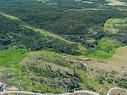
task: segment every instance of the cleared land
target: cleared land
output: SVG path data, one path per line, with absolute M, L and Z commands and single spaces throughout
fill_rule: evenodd
M 117 49 L 115 55 L 114 53 L 113 57 L 108 60 L 108 62 L 117 66 L 127 68 L 127 46 L 123 47 Z

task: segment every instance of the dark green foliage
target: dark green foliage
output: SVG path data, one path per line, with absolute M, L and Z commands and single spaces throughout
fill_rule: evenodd
M 19 3 L 15 5 L 11 4 L 11 10 L 9 6 L 4 6 L 0 8 L 0 10 L 8 14 L 13 15 L 19 18 L 23 21 L 28 24 L 31 24 L 32 26 L 44 29 L 54 33 L 62 35 L 62 37 L 63 37 L 69 40 L 80 43 L 84 45 L 89 48 L 92 47 L 93 47 L 97 44 L 94 43 L 90 43 L 86 41 L 88 38 L 92 38 L 96 40 L 100 39 L 105 36 L 109 36 L 107 35 L 105 35 L 103 28 L 104 23 L 110 18 L 123 17 L 127 16 L 126 15 L 126 14 L 111 8 L 107 8 L 103 10 L 90 10 L 78 8 L 68 8 L 66 5 L 66 9 L 56 7 L 52 6 L 49 6 L 42 3 L 33 1 L 29 2 L 29 0 L 24 3 L 25 4 L 18 5 Z M 74 0 L 70 1 L 69 2 L 74 2 Z M 72 4 L 70 5 L 74 6 L 76 5 Z M 69 1 L 67 0 L 65 1 L 67 2 Z M 20 2 L 22 1 L 18 1 L 16 2 Z M 55 2 L 54 0 L 53 2 Z M 57 0 L 56 2 L 58 2 Z M 98 2 L 97 0 L 96 2 Z M 115 37 L 117 37 L 116 35 Z M 120 38 L 122 38 L 121 36 Z M 23 4 L 23 1 L 22 2 Z M 119 15 L 120 14 L 122 15 Z
M 16 46 L 20 48 L 25 48 L 31 50 L 35 50 L 48 49 L 48 48 L 57 52 L 67 53 L 72 54 L 80 54 L 80 50 L 79 52 L 78 47 L 77 45 L 68 43 L 64 41 L 60 40 L 56 38 L 50 37 L 46 37 L 40 34 L 41 33 L 34 32 L 34 30 L 26 28 L 22 26 L 23 23 L 21 21 L 15 20 L 10 19 L 1 15 L 0 16 L 0 49 L 8 48 L 14 46 Z
M 100 84 L 104 84 L 105 78 L 105 77 L 101 75 L 99 76 L 98 77 L 98 81 Z
M 127 88 L 127 78 L 120 78 L 122 79 L 117 79 L 116 82 L 117 85 L 123 88 Z

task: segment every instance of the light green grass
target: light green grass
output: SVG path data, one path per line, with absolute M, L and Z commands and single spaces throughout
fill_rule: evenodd
M 35 89 L 39 89 L 37 90 L 41 92 L 44 91 L 42 92 L 55 93 L 66 93 L 67 91 L 65 89 L 55 88 L 42 85 L 37 85 L 36 84 Z
M 11 49 L 1 50 L 0 51 L 0 73 L 5 75 L 6 76 L 10 75 L 9 76 L 11 77 L 5 77 L 7 78 L 1 81 L 6 81 L 6 83 L 10 86 L 18 86 L 18 85 L 22 79 L 22 81 L 26 81 L 22 84 L 24 85 L 22 86 L 27 85 L 31 83 L 31 81 L 27 80 L 27 76 L 28 77 L 26 73 L 22 71 L 22 64 L 19 63 L 26 57 L 28 52 L 26 51 L 28 50 L 15 48 L 9 48 Z
M 1 50 L 0 51 L 0 66 L 3 65 L 17 64 L 18 63 L 23 59 L 26 57 L 27 53 L 28 52 L 24 49 L 19 49 L 9 48 L 11 49 Z
M 52 35 L 52 33 L 45 31 L 41 29 L 36 28 L 26 25 L 21 25 L 22 27 L 33 30 L 33 31 L 41 33 L 43 36 L 48 36 Z
M 127 46 L 123 46 L 125 47 L 121 47 L 117 49 L 115 55 L 114 53 L 113 57 L 111 57 L 108 61 L 109 63 L 114 64 L 120 67 L 123 67 L 121 66 L 126 67 L 127 67 Z
M 118 47 L 119 46 L 119 42 L 116 41 L 112 39 L 108 38 L 102 38 L 98 43 L 98 48 L 99 48 L 104 51 L 110 52 L 110 50 L 111 50 Z
M 87 50 L 88 49 L 81 45 L 78 45 L 78 47 L 82 54 L 84 54 Z
M 14 16 L 8 15 L 2 12 L 0 12 L 0 16 L 1 15 L 9 19 L 14 20 L 20 20 L 18 18 Z
M 111 57 L 112 57 L 112 56 L 115 52 L 115 51 L 120 45 L 120 43 L 114 40 L 107 38 L 101 38 L 103 39 L 99 40 L 97 46 L 93 49 L 88 51 L 86 55 L 90 57 L 95 58 L 99 60 L 107 59 Z

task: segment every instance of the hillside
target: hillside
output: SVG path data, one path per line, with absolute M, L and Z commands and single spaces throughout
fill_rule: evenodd
M 40 29 L 44 29 L 45 30 L 59 35 L 63 38 L 70 41 L 80 44 L 86 48 L 90 48 L 95 46 L 98 40 L 104 37 L 105 36 L 109 36 L 104 33 L 103 27 L 104 23 L 110 18 L 118 18 L 122 17 L 124 18 L 126 17 L 126 13 L 122 12 L 112 8 L 109 11 L 109 8 L 96 10 L 86 9 L 87 10 L 79 9 L 61 9 L 61 10 L 55 7 L 51 6 L 45 5 L 42 3 L 32 1 L 30 2 L 25 2 L 25 4 L 21 5 L 11 5 L 11 11 L 10 8 L 3 6 L 1 9 L 2 12 L 6 14 L 14 16 L 18 18 L 26 24 L 30 24 L 31 27 L 36 27 Z M 30 6 L 35 6 L 33 7 L 28 7 Z M 94 14 L 94 18 L 93 16 Z M 122 15 L 119 15 L 120 14 Z
M 26 25 L 19 19 L 13 16 L 8 15 L 4 13 L 0 13 L 1 19 L 0 17 L 1 24 L 0 22 L 1 26 L 1 35 L 0 39 L 1 41 L 0 45 L 1 44 L 0 48 L 2 49 L 6 48 L 4 49 L 11 47 L 11 46 L 15 46 L 21 48 L 26 48 L 30 50 L 35 50 L 46 49 L 50 49 L 55 51 L 68 53 L 70 52 L 70 54 L 80 53 L 80 51 L 77 44 L 76 46 L 75 44 L 61 38 L 55 35 L 40 29 L 34 28 L 31 27 Z M 68 51 L 65 50 L 69 50 L 70 47 L 72 51 L 66 52 Z M 36 41 L 36 42 L 33 41 L 37 40 Z M 58 50 L 55 50 L 56 49 Z
M 127 71 L 126 73 L 127 65 L 126 55 L 127 45 L 127 21 L 126 0 L 10 0 L 1 0 L 0 3 L 0 82 L 3 82 L 7 84 L 7 87 L 13 87 L 13 86 L 22 91 L 27 91 L 45 93 L 65 93 L 83 90 L 93 91 L 102 95 L 106 95 L 109 89 L 113 87 L 118 87 L 122 88 L 127 89 Z M 116 95 L 121 95 L 124 93 L 126 95 L 126 91 L 114 91 L 118 93 L 113 94 Z

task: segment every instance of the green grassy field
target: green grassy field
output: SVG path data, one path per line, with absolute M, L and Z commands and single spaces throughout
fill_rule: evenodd
M 5 65 L 11 65 L 19 63 L 19 62 L 27 56 L 27 50 L 23 49 L 19 49 L 9 48 L 11 49 L 4 50 L 0 50 L 0 66 Z
M 112 19 L 108 19 L 105 23 L 103 28 L 105 32 L 105 33 L 109 35 L 109 37 L 105 37 L 97 41 L 97 45 L 92 49 L 91 49 L 85 54 L 88 56 L 96 59 L 101 60 L 107 59 L 113 56 L 113 54 L 115 54 L 116 49 L 121 46 L 122 46 L 123 42 L 122 44 L 122 41 L 119 41 L 119 37 L 116 36 L 120 35 L 123 36 L 123 39 L 127 37 L 126 36 L 127 31 L 126 33 L 127 25 L 127 19 L 125 18 L 116 18 Z
M 87 55 L 89 57 L 95 58 L 99 60 L 107 59 L 111 57 L 113 57 L 111 56 L 115 53 L 116 47 L 117 49 L 120 45 L 119 42 L 116 41 L 109 38 L 101 38 L 103 39 L 99 40 L 97 45 L 94 49 L 90 50 L 89 51 Z
M 10 49 L 2 50 L 0 50 L 0 71 L 1 75 L 0 80 L 4 81 L 5 82 L 10 86 L 17 86 L 18 82 L 19 84 L 21 80 L 23 81 L 24 79 L 25 83 L 22 84 L 28 85 L 30 82 L 31 81 L 27 80 L 27 76 L 28 77 L 26 73 L 22 71 L 22 65 L 20 63 L 27 55 L 28 54 L 27 50 L 23 49 L 11 48 Z

